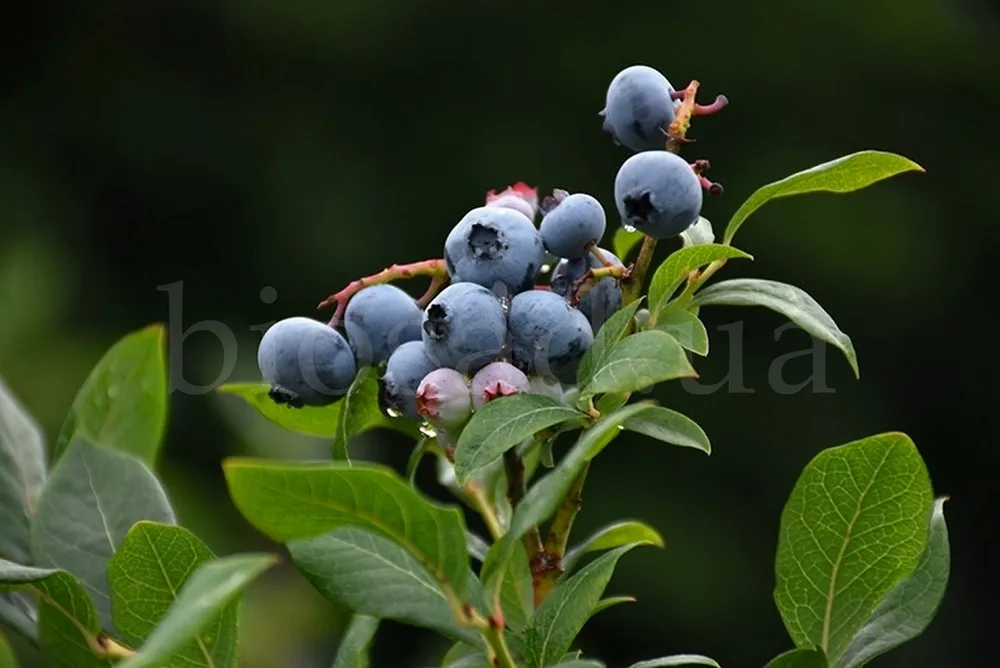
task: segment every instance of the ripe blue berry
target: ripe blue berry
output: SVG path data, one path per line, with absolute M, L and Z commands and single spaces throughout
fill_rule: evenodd
M 620 308 L 622 300 L 621 282 L 617 279 L 609 276 L 601 279 L 581 296 L 577 307 L 589 321 L 594 332 L 598 331 L 605 321 Z M 554 268 L 550 281 L 552 291 L 567 299 L 570 299 L 574 283 L 590 269 L 596 269 L 604 266 L 596 256 L 588 253 L 587 257 L 573 260 L 563 260 Z M 623 266 L 620 260 L 608 250 L 599 249 L 607 260 L 616 266 Z
M 420 415 L 417 409 L 416 396 L 419 385 L 425 377 L 440 366 L 428 353 L 422 341 L 413 341 L 401 344 L 390 356 L 387 362 L 385 372 L 381 379 L 380 404 L 383 410 L 392 409 L 412 419 L 419 419 Z
M 498 298 L 486 288 L 474 283 L 454 283 L 446 288 L 431 301 L 424 314 L 422 326 L 423 340 L 429 354 L 440 361 L 440 365 L 455 369 L 467 375 L 472 375 L 499 355 L 506 339 L 507 322 L 504 310 Z
M 593 331 L 585 316 L 559 295 L 548 291 L 534 290 L 518 294 L 511 302 L 509 313 L 510 353 L 513 364 L 527 374 L 536 374 L 552 377 L 568 384 L 575 382 L 576 370 L 580 359 L 593 342 Z
M 431 372 L 420 382 L 416 394 L 416 407 L 419 414 L 431 423 L 445 428 L 459 426 L 467 420 L 472 413 L 473 401 L 468 382 L 464 375 L 452 369 L 442 368 Z
M 266 331 L 259 345 L 257 358 L 259 368 L 266 382 L 272 385 L 270 396 L 276 402 L 298 407 L 305 405 L 320 406 L 331 404 L 346 392 L 353 380 L 357 371 L 354 354 L 347 342 L 338 332 L 325 324 L 307 317 L 292 317 L 277 322 Z
M 665 151 L 646 151 L 629 157 L 621 166 L 616 177 L 614 186 L 615 200 L 623 225 L 638 229 L 651 236 L 659 238 L 669 238 L 677 236 L 698 220 L 703 200 L 702 187 L 696 174 L 687 162 L 673 153 Z
M 615 76 L 608 88 L 605 108 L 601 113 L 604 117 L 603 129 L 612 134 L 617 141 L 635 151 L 664 148 L 667 128 L 675 117 L 675 102 L 671 100 L 672 85 L 659 71 L 646 66 L 636 65 L 624 69 Z
M 405 342 L 419 340 L 421 336 L 420 326 L 423 312 L 414 299 L 402 290 L 392 285 L 375 285 L 359 291 L 349 302 L 345 312 L 344 323 L 348 338 L 361 365 L 372 365 L 385 361 L 398 346 Z
M 580 258 L 588 254 L 587 245 L 591 242 L 599 242 L 603 236 L 606 228 L 606 216 L 603 208 L 597 200 L 588 194 L 576 193 L 563 198 L 556 206 L 545 214 L 540 226 L 540 233 L 545 249 L 554 255 L 564 258 Z
M 539 232 L 527 217 L 515 210 L 498 206 L 485 206 L 474 209 L 464 216 L 447 237 L 444 252 L 448 273 L 454 281 L 475 283 L 490 289 L 515 294 L 533 286 L 544 258 L 544 250 Z
M 471 385 L 473 405 L 477 410 L 487 403 L 497 398 L 529 391 L 529 381 L 526 375 L 521 371 L 507 362 L 494 362 L 482 368 L 472 379 Z

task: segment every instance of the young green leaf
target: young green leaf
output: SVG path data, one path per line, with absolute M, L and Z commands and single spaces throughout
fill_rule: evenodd
M 374 533 L 353 527 L 344 527 L 314 538 L 289 542 L 288 548 L 296 567 L 324 597 L 359 614 L 398 621 L 435 630 L 453 639 L 479 645 L 479 636 L 456 622 L 451 602 L 442 585 L 409 551 L 397 543 Z
M 791 175 L 779 181 L 768 184 L 758 189 L 743 203 L 730 220 L 724 235 L 724 244 L 730 244 L 736 232 L 749 216 L 770 200 L 793 195 L 822 191 L 836 193 L 845 193 L 857 190 L 889 177 L 909 171 L 924 171 L 922 167 L 907 158 L 887 152 L 869 150 L 854 153 Z
M 697 245 L 712 244 L 715 240 L 715 236 L 711 222 L 706 218 L 699 216 L 695 223 L 679 235 L 684 247 L 688 247 Z
M 533 486 L 518 505 L 507 533 L 492 546 L 482 567 L 481 578 L 486 583 L 493 582 L 493 577 L 509 559 L 514 546 L 531 527 L 537 526 L 551 517 L 577 477 L 588 463 L 602 451 L 621 431 L 620 426 L 631 417 L 652 407 L 647 401 L 628 405 L 604 417 L 583 433 L 573 447 L 554 468 Z
M 516 634 L 520 634 L 530 621 L 534 613 L 534 598 L 532 578 L 528 556 L 520 543 L 515 546 L 510 559 L 506 565 L 500 591 L 501 604 L 507 624 L 507 628 Z
M 117 668 L 157 668 L 167 665 L 179 651 L 194 639 L 201 637 L 204 630 L 214 623 L 225 610 L 236 604 L 243 589 L 257 577 L 276 563 L 276 556 L 261 554 L 246 554 L 227 557 L 206 563 L 197 568 L 181 589 L 175 601 L 135 656 L 117 664 Z
M 838 668 L 859 668 L 878 656 L 916 637 L 924 631 L 933 619 L 942 600 L 949 577 L 950 567 L 950 555 L 948 533 L 944 515 L 944 497 L 935 502 L 931 518 L 928 543 L 914 571 L 898 583 L 879 604 L 866 623 L 858 631 L 838 663 Z
M 776 567 L 775 601 L 792 639 L 799 647 L 819 647 L 835 666 L 873 610 L 901 579 L 913 572 L 928 540 L 927 522 L 932 506 L 931 487 L 926 468 L 912 441 L 904 434 L 888 432 L 820 452 L 803 471 L 782 513 Z
M 606 393 L 636 391 L 669 380 L 686 377 L 697 377 L 697 373 L 691 366 L 681 346 L 674 337 L 655 329 L 635 334 L 624 339 L 612 348 L 610 352 L 595 369 L 589 382 L 580 392 L 585 396 Z
M 333 438 L 337 435 L 341 409 L 340 402 L 323 407 L 307 406 L 296 408 L 274 402 L 269 396 L 270 386 L 262 383 L 233 383 L 220 386 L 216 391 L 240 397 L 267 419 L 278 426 L 304 435 L 322 438 Z
M 701 306 L 718 305 L 761 306 L 775 311 L 787 317 L 815 338 L 830 344 L 843 352 L 857 378 L 859 372 L 857 357 L 852 341 L 836 324 L 828 313 L 810 296 L 799 288 L 779 282 L 759 279 L 734 279 L 714 284 L 695 295 L 695 302 Z
M 332 668 L 370 668 L 369 653 L 379 622 L 377 618 L 361 615 L 354 615 L 340 643 Z
M 39 427 L 0 378 L 0 517 L 4 527 L 0 535 L 0 557 L 23 563 L 30 563 L 30 523 L 40 491 L 45 480 L 45 448 L 43 435 Z
M 631 520 L 614 523 L 601 528 L 580 544 L 567 552 L 562 563 L 565 572 L 570 572 L 582 556 L 587 553 L 611 549 L 626 545 L 634 544 L 650 545 L 661 548 L 665 546 L 662 536 L 654 528 L 640 521 Z
M 113 630 L 107 573 L 108 561 L 117 550 L 131 527 L 142 519 L 173 524 L 175 519 L 167 497 L 156 478 L 143 463 L 131 455 L 98 447 L 77 436 L 54 469 L 40 496 L 31 534 L 32 550 L 36 563 L 44 567 L 61 568 L 76 576 L 91 595 L 103 628 Z
M 377 428 L 389 428 L 416 438 L 420 435 L 411 420 L 392 419 L 382 413 L 378 403 L 379 389 L 376 371 L 369 367 L 360 370 L 345 396 L 338 404 L 341 410 L 332 447 L 333 459 L 349 461 L 347 446 L 350 439 L 369 430 Z
M 91 599 L 78 581 L 64 570 L 27 567 L 0 559 L 0 586 L 15 588 L 30 588 L 39 596 L 39 635 L 43 653 L 50 665 L 60 668 L 109 668 L 112 664 L 106 659 L 98 658 L 95 653 L 101 651 L 97 640 L 102 629 Z
M 654 314 L 661 313 L 674 292 L 691 272 L 717 260 L 738 258 L 753 259 L 751 255 L 731 246 L 715 244 L 705 244 L 682 248 L 672 253 L 658 268 L 654 274 L 649 287 L 649 305 Z
M 180 591 L 198 567 L 215 559 L 214 554 L 193 533 L 181 527 L 144 521 L 135 524 L 127 534 L 118 551 L 112 556 L 108 566 L 112 614 L 118 634 L 133 647 L 139 647 L 147 640 L 175 602 Z M 239 613 L 239 605 L 233 604 L 223 608 L 196 634 L 177 646 L 171 655 L 173 661 L 203 668 L 223 668 L 236 666 L 237 633 Z
M 633 664 L 630 668 L 667 668 L 677 666 L 688 666 L 693 665 L 710 666 L 714 668 L 721 668 L 717 662 L 708 657 L 697 655 L 686 654 L 684 655 L 677 655 L 644 661 Z
M 624 427 L 630 430 L 670 444 L 697 449 L 711 455 L 711 447 L 708 437 L 697 423 L 680 413 L 669 409 L 657 406 L 642 412 L 626 421 Z
M 458 592 L 462 591 L 469 570 L 464 520 L 459 508 L 442 506 L 427 499 L 388 468 L 374 464 L 352 465 L 341 462 L 316 462 L 282 463 L 230 458 L 223 465 L 231 496 L 241 512 L 254 526 L 278 542 L 315 537 L 342 526 L 356 526 L 384 534 L 403 546 L 437 578 L 446 581 Z
M 459 483 L 464 485 L 484 468 L 499 458 L 508 450 L 547 427 L 582 418 L 584 414 L 547 396 L 528 394 L 517 394 L 493 400 L 479 409 L 463 430 L 456 447 L 455 458 L 455 474 Z
M 598 604 L 620 558 L 637 545 L 627 545 L 606 553 L 557 586 L 545 599 L 535 612 L 532 622 L 525 633 L 525 660 L 528 668 L 543 668 L 554 663 L 567 652 Z
M 644 234 L 638 230 L 628 231 L 620 226 L 615 232 L 613 236 L 612 246 L 614 251 L 614 254 L 624 262 L 630 251 L 643 240 Z
M 77 394 L 54 447 L 53 462 L 61 457 L 75 436 L 79 435 L 98 445 L 134 455 L 149 465 L 154 465 L 161 445 L 167 418 L 167 377 L 164 347 L 165 329 L 160 325 L 154 325 L 128 335 L 111 347 L 92 371 Z
M 689 311 L 681 309 L 667 311 L 658 317 L 654 329 L 668 333 L 676 339 L 684 348 L 701 356 L 707 356 L 709 351 L 709 342 L 707 330 L 701 320 Z
M 630 331 L 633 319 L 642 302 L 637 300 L 620 309 L 610 316 L 597 332 L 593 343 L 581 359 L 577 372 L 578 386 L 583 387 L 589 382 L 597 368 L 601 367 L 612 350 Z
M 0 632 L 0 668 L 19 668 L 20 665 L 12 648 L 4 635 Z
M 825 656 L 822 651 L 813 649 L 796 649 L 782 654 L 771 660 L 764 668 L 828 668 L 828 664 Z
M 590 616 L 591 618 L 601 612 L 617 605 L 636 602 L 637 598 L 630 596 L 618 596 L 601 599 L 594 608 Z

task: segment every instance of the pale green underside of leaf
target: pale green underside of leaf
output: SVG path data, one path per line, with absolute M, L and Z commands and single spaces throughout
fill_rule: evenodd
M 508 450 L 545 428 L 584 417 L 582 413 L 551 398 L 539 395 L 519 394 L 494 400 L 479 409 L 463 430 L 456 447 L 455 460 L 455 473 L 459 484 L 465 484 L 484 468 L 498 459 Z
M 824 191 L 836 193 L 847 193 L 862 188 L 894 175 L 909 171 L 923 171 L 922 167 L 907 158 L 887 152 L 868 150 L 848 155 L 816 166 L 789 176 L 781 180 L 761 187 L 744 202 L 729 221 L 724 236 L 724 243 L 729 244 L 739 228 L 750 215 L 770 200 L 793 195 Z
M 678 412 L 663 407 L 655 406 L 630 418 L 624 423 L 624 427 L 628 430 L 643 434 L 666 443 L 700 450 L 706 454 L 711 454 L 711 445 L 708 437 L 699 425 L 689 418 Z
M 217 392 L 238 396 L 255 409 L 264 417 L 273 423 L 286 429 L 309 436 L 324 438 L 332 438 L 336 437 L 340 416 L 340 402 L 322 407 L 307 406 L 296 408 L 274 402 L 268 395 L 270 386 L 260 383 L 233 383 L 222 385 Z
M 929 540 L 915 571 L 899 582 L 880 603 L 864 626 L 860 628 L 838 664 L 838 668 L 857 668 L 880 655 L 920 635 L 932 621 L 943 598 L 950 574 L 950 554 L 948 533 L 944 515 L 945 497 L 935 502 L 930 525 Z
M 38 633 L 37 622 L 38 614 L 37 607 L 34 602 L 25 592 L 0 592 L 0 625 L 21 636 L 35 645 L 38 645 Z
M 658 531 L 652 527 L 640 521 L 634 520 L 627 520 L 610 524 L 598 530 L 580 544 L 568 551 L 564 557 L 563 562 L 564 569 L 567 573 L 571 571 L 580 558 L 585 554 L 619 547 L 632 544 L 638 544 L 649 545 L 661 548 L 665 546 L 664 540 Z
M 784 315 L 812 336 L 833 346 L 843 353 L 857 377 L 859 373 L 857 357 L 852 341 L 836 324 L 830 315 L 809 295 L 799 288 L 783 283 L 760 279 L 734 279 L 711 285 L 696 295 L 695 301 L 699 306 L 720 305 L 747 306 L 762 306 Z
M 110 348 L 87 378 L 76 397 L 54 447 L 53 460 L 60 458 L 75 435 L 79 435 L 98 445 L 134 455 L 151 466 L 156 462 L 167 420 L 167 374 L 164 348 L 165 330 L 162 325 L 154 325 L 127 335 Z
M 661 313 L 675 291 L 691 272 L 717 260 L 738 258 L 753 259 L 752 256 L 739 249 L 719 244 L 706 244 L 686 247 L 675 251 L 662 262 L 654 274 L 650 284 L 648 293 L 650 309 L 655 316 Z
M 20 563 L 30 563 L 30 524 L 37 500 L 46 476 L 45 463 L 45 444 L 41 429 L 0 378 L 0 525 L 3 529 L 0 533 L 0 557 Z
M 668 333 L 676 339 L 686 349 L 702 356 L 707 356 L 709 351 L 709 342 L 707 330 L 701 320 L 688 310 L 669 310 L 658 317 L 654 329 Z
M 116 664 L 117 668 L 159 668 L 168 664 L 177 651 L 202 634 L 227 608 L 237 605 L 240 594 L 253 580 L 276 563 L 276 556 L 264 554 L 245 554 L 226 557 L 206 563 L 197 568 L 184 585 L 165 616 L 151 634 L 135 656 Z
M 928 473 L 912 441 L 902 433 L 886 433 L 823 451 L 805 468 L 782 513 L 776 568 L 775 601 L 793 641 L 801 647 L 822 649 L 835 665 L 880 601 L 904 577 L 913 571 L 928 540 L 927 524 L 933 501 Z
M 764 668 L 827 668 L 828 664 L 825 656 L 821 650 L 809 649 L 798 649 L 783 653 L 772 660 Z
M 369 652 L 379 624 L 378 618 L 355 614 L 352 618 L 344 635 L 341 640 L 332 668 L 369 668 Z
M 108 561 L 120 546 L 130 528 L 138 521 L 148 520 L 171 524 L 176 520 L 166 496 L 154 475 L 135 456 L 98 447 L 78 437 L 71 444 L 57 464 L 42 492 L 32 527 L 32 550 L 36 564 L 44 567 L 61 568 L 76 576 L 91 596 L 103 628 L 113 631 L 107 574 Z
M 714 243 L 715 237 L 713 227 L 710 221 L 703 217 L 699 216 L 695 223 L 679 235 L 684 247 Z
M 721 668 L 716 661 L 706 656 L 690 654 L 685 654 L 681 655 L 676 655 L 634 663 L 630 668 L 668 668 L 678 666 L 690 666 L 694 665 L 705 666 L 710 666 L 714 668 Z
M 181 589 L 198 567 L 213 560 L 215 555 L 193 534 L 184 528 L 144 521 L 133 526 L 108 566 L 112 613 L 119 636 L 133 647 L 140 647 L 153 632 L 177 598 Z M 169 665 L 178 667 L 195 666 L 206 668 L 230 668 L 236 665 L 237 632 L 240 606 L 231 604 L 220 611 L 198 634 L 176 648 L 171 655 Z
M 353 526 L 375 531 L 389 537 L 404 547 L 438 579 L 446 582 L 458 592 L 462 593 L 469 569 L 464 521 L 459 508 L 435 503 L 423 496 L 389 468 L 373 464 L 350 465 L 342 462 L 317 462 L 283 463 L 235 459 L 224 462 L 224 469 L 232 498 L 242 513 L 254 526 L 278 542 L 315 537 L 343 526 Z

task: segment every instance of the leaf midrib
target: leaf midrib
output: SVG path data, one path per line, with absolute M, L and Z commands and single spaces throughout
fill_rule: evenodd
M 475 469 L 481 467 L 480 454 L 488 450 L 487 445 L 498 440 L 503 440 L 496 435 L 502 432 L 507 433 L 511 433 L 519 423 L 529 421 L 534 416 L 540 413 L 553 411 L 568 414 L 571 412 L 575 417 L 578 413 L 567 407 L 551 405 L 536 408 L 501 423 L 480 441 L 480 447 L 474 450 L 475 456 L 470 457 L 470 469 Z

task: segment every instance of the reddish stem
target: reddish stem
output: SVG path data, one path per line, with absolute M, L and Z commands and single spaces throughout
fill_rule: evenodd
M 695 104 L 692 110 L 692 116 L 704 116 L 713 114 L 719 112 L 728 105 L 729 101 L 726 96 L 721 94 L 716 97 L 714 102 L 708 105 Z
M 711 181 L 703 175 L 698 174 L 699 181 L 703 189 L 709 192 L 709 194 L 716 196 L 722 195 L 724 191 L 723 187 L 720 183 Z
M 610 267 L 615 266 L 607 257 L 601 249 L 597 246 L 597 242 L 592 241 L 587 244 L 587 248 L 592 255 L 599 261 L 601 262 L 604 267 Z
M 632 266 L 626 267 L 609 264 L 605 266 L 595 269 L 590 269 L 580 277 L 574 281 L 570 295 L 570 303 L 575 306 L 578 305 L 580 298 L 594 286 L 597 282 L 606 277 L 612 276 L 620 280 L 627 279 L 632 272 Z
M 332 328 L 340 325 L 349 300 L 364 288 L 375 285 L 389 283 L 395 280 L 412 278 L 420 276 L 427 276 L 433 278 L 431 286 L 421 300 L 428 298 L 428 294 L 433 295 L 447 280 L 448 275 L 444 259 L 432 259 L 403 265 L 393 265 L 376 274 L 353 281 L 340 291 L 331 295 L 321 302 L 317 308 L 322 309 L 336 304 L 336 309 L 329 323 Z

